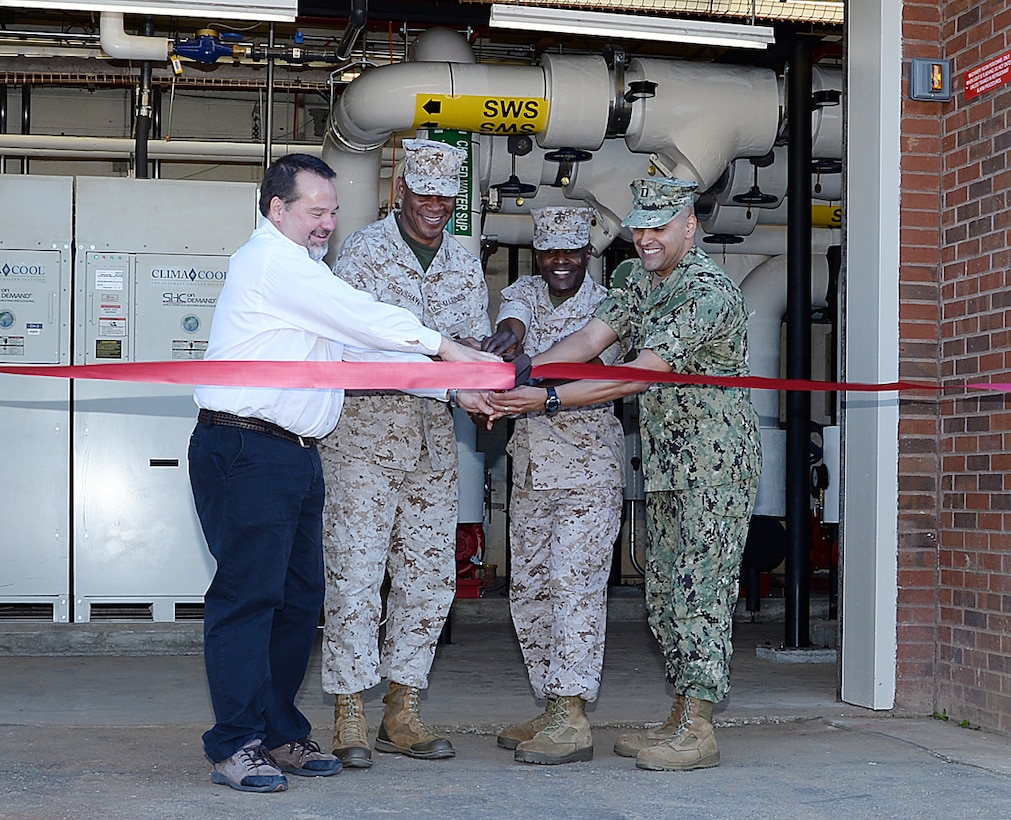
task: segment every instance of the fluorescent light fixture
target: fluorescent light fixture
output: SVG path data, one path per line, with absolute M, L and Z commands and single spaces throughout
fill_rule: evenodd
M 297 14 L 297 0 L 0 0 L 0 7 L 37 8 L 57 9 L 68 12 L 116 12 L 141 15 L 161 15 L 215 19 L 234 19 L 272 21 L 295 21 Z
M 612 38 L 628 38 L 667 42 L 676 42 L 746 48 L 763 49 L 776 41 L 772 27 L 675 19 L 645 15 L 637 15 L 529 6 L 518 6 L 492 3 L 489 22 L 492 27 L 515 29 L 530 32 L 544 31 Z

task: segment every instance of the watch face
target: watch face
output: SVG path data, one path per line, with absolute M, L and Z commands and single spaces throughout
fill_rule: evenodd
M 548 396 L 545 402 L 545 412 L 549 414 L 557 412 L 560 408 L 561 402 L 559 398 L 553 390 L 549 390 Z

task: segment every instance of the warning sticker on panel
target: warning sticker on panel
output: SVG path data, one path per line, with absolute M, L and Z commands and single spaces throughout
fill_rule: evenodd
M 121 317 L 99 317 L 99 335 L 103 337 L 122 337 L 126 335 L 126 319 Z
M 175 360 L 180 359 L 202 359 L 208 346 L 208 340 L 172 340 L 172 347 L 171 358 Z

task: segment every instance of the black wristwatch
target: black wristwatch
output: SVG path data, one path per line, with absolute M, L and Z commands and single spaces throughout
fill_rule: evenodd
M 556 392 L 555 387 L 546 387 L 547 395 L 544 407 L 545 413 L 550 416 L 555 414 L 561 409 L 561 401 Z

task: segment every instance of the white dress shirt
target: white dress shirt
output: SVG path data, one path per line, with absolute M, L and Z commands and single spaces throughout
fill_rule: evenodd
M 409 311 L 379 302 L 336 277 L 324 262 L 312 260 L 306 249 L 281 234 L 265 217 L 247 242 L 231 257 L 227 277 L 215 308 L 206 360 L 342 361 L 346 358 L 403 361 L 427 361 L 425 354 L 437 355 L 443 336 L 425 326 Z M 299 436 L 321 438 L 336 427 L 344 400 L 344 390 L 198 386 L 193 397 L 200 408 L 270 421 Z

